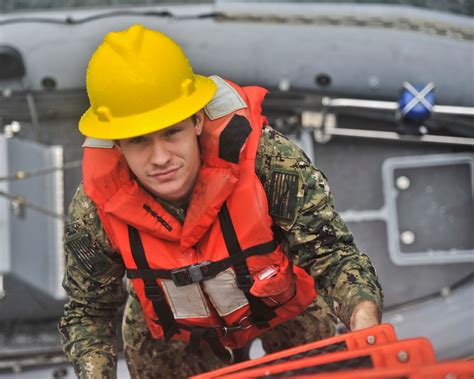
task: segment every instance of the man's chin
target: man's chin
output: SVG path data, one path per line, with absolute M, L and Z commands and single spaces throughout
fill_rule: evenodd
M 186 193 L 176 186 L 168 185 L 172 183 L 167 183 L 158 187 L 156 185 L 152 186 L 147 186 L 147 190 L 154 196 L 165 201 L 170 203 L 174 203 L 181 202 L 186 197 Z

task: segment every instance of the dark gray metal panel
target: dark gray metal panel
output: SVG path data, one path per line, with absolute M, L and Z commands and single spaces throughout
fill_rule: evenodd
M 473 204 L 474 194 L 473 184 L 474 154 L 434 154 L 399 158 L 395 157 L 386 160 L 383 164 L 383 175 L 389 233 L 389 249 L 392 260 L 401 265 L 430 263 L 439 264 L 461 262 L 474 262 L 473 224 L 474 210 Z
M 421 168 L 401 168 L 394 171 L 395 176 L 404 176 L 410 178 L 411 185 L 409 189 L 399 192 L 397 198 L 397 212 L 400 231 L 407 230 L 413 231 L 416 238 L 412 244 L 401 244 L 401 251 L 405 253 L 421 251 L 459 249 L 463 250 L 474 249 L 474 225 L 473 221 L 474 215 L 471 181 L 471 166 L 465 163 Z
M 19 216 L 10 211 L 11 253 L 11 272 L 26 282 L 54 297 L 60 298 L 64 295 L 61 284 L 64 268 L 62 239 L 64 223 L 62 219 L 52 217 L 29 207 L 24 207 Z M 63 178 L 62 171 L 58 170 L 51 174 L 31 177 L 23 180 L 9 182 L 9 193 L 22 196 L 27 200 L 62 216 L 63 212 Z M 35 171 L 39 169 L 62 166 L 63 156 L 63 149 L 59 146 L 45 146 L 29 141 L 10 139 L 8 145 L 8 157 L 10 174 L 19 171 Z
M 474 149 L 454 146 L 439 146 L 427 144 L 422 145 L 387 141 L 373 141 L 361 139 L 355 139 L 340 137 L 335 137 L 329 144 L 314 144 L 314 161 L 317 167 L 321 169 L 329 179 L 329 183 L 336 199 L 336 207 L 339 211 L 377 209 L 382 208 L 384 204 L 384 196 L 382 182 L 382 164 L 385 160 L 394 156 L 398 157 L 427 154 L 446 153 L 455 153 L 469 151 Z M 359 123 L 369 127 L 371 123 L 380 124 L 366 120 L 346 120 L 345 124 L 350 124 L 354 127 L 360 127 Z
M 371 222 L 349 223 L 349 227 L 353 233 L 355 238 L 355 242 L 361 251 L 367 253 L 375 267 L 385 295 L 385 306 L 388 307 L 407 302 L 435 293 L 439 293 L 442 288 L 450 286 L 470 274 L 474 269 L 474 264 L 470 263 L 459 264 L 431 265 L 424 264 L 409 266 L 399 266 L 393 263 L 388 252 L 387 233 L 386 223 L 382 221 L 373 221 Z

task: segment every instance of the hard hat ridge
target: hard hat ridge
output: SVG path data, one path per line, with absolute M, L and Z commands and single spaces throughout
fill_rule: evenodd
M 149 133 L 175 124 L 191 116 L 206 105 L 216 93 L 216 85 L 211 79 L 194 74 L 188 59 L 179 45 L 165 34 L 145 28 L 140 25 L 135 25 L 126 30 L 109 33 L 93 55 L 89 63 L 87 74 L 87 89 L 91 106 L 81 119 L 79 125 L 80 131 L 87 136 L 106 139 L 120 139 Z
M 130 60 L 137 58 L 143 46 L 145 28 L 135 25 L 125 31 L 119 32 L 112 32 L 105 36 L 104 40 L 104 44 L 108 44 L 117 54 L 125 59 Z

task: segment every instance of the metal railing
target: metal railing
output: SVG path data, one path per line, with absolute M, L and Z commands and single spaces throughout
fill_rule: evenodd
M 394 121 L 401 120 L 399 104 L 397 102 L 366 100 L 343 98 L 334 98 L 324 97 L 322 100 L 322 108 L 320 112 L 306 111 L 302 112 L 302 123 L 305 128 L 313 129 L 315 141 L 319 143 L 327 143 L 334 136 L 339 136 L 372 139 L 392 140 L 408 142 L 419 142 L 443 144 L 455 145 L 474 146 L 474 138 L 428 134 L 405 134 L 395 131 L 366 130 L 351 128 L 341 128 L 337 127 L 337 122 L 336 115 L 333 111 L 340 109 L 351 109 L 375 111 L 393 112 Z M 432 115 L 437 115 L 459 117 L 474 117 L 474 107 L 462 107 L 456 106 L 434 105 L 432 111 Z M 421 127 L 423 131 L 427 132 L 426 128 Z M 471 127 L 474 129 L 474 119 Z

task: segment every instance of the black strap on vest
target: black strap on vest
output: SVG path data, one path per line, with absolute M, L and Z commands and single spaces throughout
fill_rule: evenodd
M 214 262 L 207 261 L 171 270 L 157 269 L 127 269 L 127 277 L 130 279 L 142 278 L 140 279 L 156 279 L 156 278 L 172 280 L 177 287 L 184 286 L 214 278 L 216 275 L 230 267 L 245 263 L 246 258 L 257 255 L 265 255 L 275 250 L 278 243 L 274 240 L 251 247 L 222 260 Z
M 243 260 L 234 265 L 237 277 L 237 282 L 238 286 L 244 293 L 249 303 L 252 322 L 254 324 L 259 328 L 265 328 L 269 327 L 268 321 L 276 317 L 275 312 L 259 298 L 254 296 L 250 293 L 250 289 L 253 284 L 253 280 L 245 260 Z M 238 241 L 237 237 L 226 203 L 224 203 L 219 213 L 219 219 L 224 239 L 230 257 L 242 254 L 242 250 Z M 272 251 L 277 247 L 275 245 Z
M 145 296 L 151 300 L 154 310 L 159 319 L 158 322 L 163 329 L 165 340 L 169 341 L 179 330 L 173 314 L 164 296 L 163 291 L 159 285 L 157 284 L 155 279 L 147 278 L 143 278 L 145 286 Z M 128 224 L 128 229 L 131 252 L 136 264 L 139 269 L 150 269 L 148 262 L 146 258 L 141 239 L 138 230 Z

